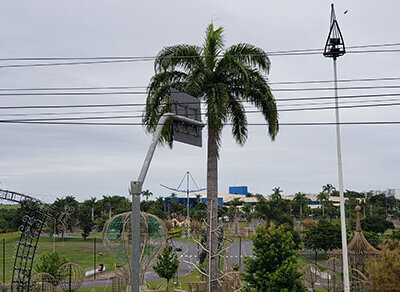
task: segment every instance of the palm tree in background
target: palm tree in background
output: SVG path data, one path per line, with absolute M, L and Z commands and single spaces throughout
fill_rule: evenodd
M 303 218 L 303 207 L 304 207 L 306 202 L 309 201 L 309 200 L 304 193 L 299 192 L 295 194 L 294 201 L 296 201 L 298 204 L 299 205 L 300 217 L 301 221 Z
M 322 191 L 326 193 L 327 193 L 328 197 L 328 201 L 329 199 L 329 198 L 333 193 L 336 189 L 333 185 L 329 184 L 326 185 L 325 184 L 322 188 Z
M 265 52 L 261 49 L 249 44 L 242 43 L 229 47 L 224 51 L 223 27 L 215 29 L 212 23 L 206 29 L 205 41 L 202 47 L 183 44 L 163 48 L 159 53 L 154 64 L 155 74 L 150 81 L 148 88 L 148 93 L 143 121 L 147 131 L 153 132 L 163 114 L 171 111 L 170 90 L 176 89 L 198 98 L 205 102 L 208 137 L 207 148 L 207 204 L 210 211 L 209 222 L 209 228 L 216 231 L 218 205 L 217 201 L 218 187 L 218 172 L 217 168 L 223 128 L 226 123 L 232 124 L 232 135 L 239 145 L 244 145 L 248 134 L 246 113 L 243 101 L 254 105 L 261 113 L 267 122 L 269 135 L 273 141 L 278 131 L 278 114 L 275 100 L 265 77 L 269 73 L 270 61 Z M 217 236 L 211 236 L 208 241 L 211 257 L 208 285 L 213 292 L 218 290 L 217 280 L 218 276 Z M 160 142 L 167 143 L 172 147 L 173 138 L 172 121 L 168 121 L 164 125 Z
M 146 197 L 146 201 L 148 201 L 149 197 L 153 195 L 153 193 L 151 191 L 147 190 L 146 190 L 142 192 L 142 195 Z
M 271 196 L 271 199 L 276 200 L 281 199 L 282 197 L 283 190 L 279 187 L 276 187 L 272 189 L 273 192 Z
M 321 192 L 317 195 L 317 201 L 318 199 L 321 203 L 322 207 L 322 215 L 324 215 L 324 202 L 328 200 L 329 200 L 329 194 L 323 191 Z

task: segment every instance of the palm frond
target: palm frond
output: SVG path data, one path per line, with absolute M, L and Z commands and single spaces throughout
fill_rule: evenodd
M 171 104 L 170 93 L 172 88 L 183 91 L 185 83 L 186 75 L 185 73 L 177 71 L 167 72 L 167 71 L 154 75 L 148 87 L 148 97 L 147 95 L 145 110 L 142 118 L 146 131 L 153 132 L 156 128 L 161 117 L 164 113 L 171 112 Z M 172 134 L 172 121 L 167 121 L 162 130 L 162 134 L 160 140 L 160 144 L 167 143 L 171 148 L 173 139 Z
M 206 67 L 210 70 L 213 70 L 217 61 L 218 56 L 224 48 L 223 29 L 224 28 L 220 27 L 215 30 L 213 24 L 211 24 L 207 27 L 206 32 L 206 37 L 203 51 L 205 56 L 204 57 Z
M 229 93 L 225 84 L 222 83 L 213 84 L 208 90 L 206 94 L 207 116 L 208 124 L 213 126 L 215 129 L 218 148 L 219 148 L 221 140 L 221 136 L 223 125 L 226 121 L 228 116 L 228 109 L 227 105 L 229 100 Z
M 233 58 L 238 61 L 248 66 L 259 69 L 268 73 L 270 69 L 270 61 L 265 51 L 252 45 L 244 43 L 240 43 L 230 47 L 225 51 L 224 56 L 221 61 L 225 58 Z
M 276 102 L 266 81 L 260 74 L 257 70 L 252 70 L 252 75 L 251 75 L 249 84 L 246 88 L 246 94 L 245 99 L 256 106 L 260 110 L 268 124 L 268 131 L 270 136 L 272 140 L 274 140 L 279 130 L 279 119 Z
M 247 132 L 248 134 L 247 125 L 247 118 L 246 116 L 244 107 L 242 103 L 233 96 L 231 94 L 228 103 L 229 113 L 229 117 L 232 123 L 232 134 L 238 143 L 240 145 L 244 145 L 247 139 Z
M 176 67 L 181 67 L 185 70 L 191 70 L 191 69 L 204 66 L 202 58 L 202 50 L 200 47 L 192 45 L 181 44 L 179 45 L 164 47 L 158 54 L 154 64 L 154 68 L 156 73 L 169 70 L 175 70 Z
M 185 92 L 189 94 L 198 98 L 200 98 L 204 96 L 204 90 L 206 87 L 210 78 L 209 76 L 211 76 L 212 72 L 204 68 L 197 68 L 188 74 L 185 85 Z

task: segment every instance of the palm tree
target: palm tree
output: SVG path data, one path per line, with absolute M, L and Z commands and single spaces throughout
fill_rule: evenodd
M 283 191 L 279 188 L 281 187 L 276 187 L 272 189 L 273 193 L 271 196 L 271 199 L 274 200 L 281 199 L 282 197 L 281 195 Z
M 148 190 L 146 190 L 142 192 L 142 195 L 146 197 L 146 201 L 148 201 L 148 198 L 154 194 L 150 191 Z
M 328 197 L 328 201 L 329 199 L 329 198 L 335 190 L 336 190 L 334 186 L 330 184 L 326 184 L 328 185 L 324 185 L 322 188 L 322 191 L 326 193 L 327 193 Z
M 270 61 L 265 52 L 261 49 L 249 44 L 242 43 L 229 47 L 224 51 L 223 27 L 215 29 L 212 23 L 206 29 L 205 43 L 202 47 L 184 44 L 166 47 L 160 51 L 155 61 L 155 73 L 149 84 L 145 112 L 142 118 L 148 132 L 153 132 L 163 114 L 171 111 L 170 92 L 173 88 L 199 98 L 205 102 L 208 129 L 207 156 L 207 203 L 210 211 L 209 228 L 216 231 L 217 223 L 217 206 L 218 178 L 217 167 L 223 126 L 227 123 L 232 124 L 232 134 L 239 145 L 244 145 L 248 134 L 246 113 L 243 102 L 248 102 L 258 108 L 264 117 L 268 125 L 268 133 L 273 141 L 278 131 L 278 114 L 275 100 L 265 77 L 269 73 Z M 217 236 L 212 236 L 209 240 L 211 256 L 211 269 L 208 281 L 214 283 L 210 289 L 216 292 L 218 273 Z M 171 121 L 165 123 L 160 140 L 161 143 L 167 143 L 172 147 L 173 137 Z
M 321 203 L 322 207 L 322 215 L 324 215 L 324 202 L 328 200 L 329 198 L 329 197 L 328 193 L 324 192 L 320 192 L 317 196 L 317 201 L 318 199 Z
M 300 218 L 302 221 L 303 215 L 303 207 L 308 200 L 309 202 L 309 200 L 304 193 L 299 192 L 295 194 L 294 201 L 295 201 L 299 204 L 300 212 Z

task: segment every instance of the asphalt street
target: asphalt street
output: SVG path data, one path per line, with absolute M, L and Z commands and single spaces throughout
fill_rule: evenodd
M 226 256 L 227 262 L 227 266 L 228 270 L 232 268 L 233 265 L 235 265 L 239 264 L 240 260 L 240 249 L 241 251 L 241 262 L 243 268 L 243 261 L 245 257 L 250 257 L 253 255 L 252 248 L 253 250 L 253 245 L 252 241 L 243 241 L 242 240 L 241 245 L 239 241 L 235 241 L 228 246 Z
M 180 264 L 178 271 L 178 277 L 184 276 L 188 274 L 190 269 L 191 272 L 195 269 L 191 263 L 198 265 L 199 263 L 199 256 L 201 249 L 198 245 L 194 243 L 180 242 L 173 242 L 174 250 L 180 247 L 181 251 L 176 251 Z M 236 241 L 228 245 L 226 254 L 227 266 L 228 269 L 232 268 L 232 266 L 239 263 L 239 252 L 241 247 L 242 265 L 243 267 L 243 259 L 247 256 L 252 256 L 253 245 L 251 241 L 242 241 L 241 245 L 240 247 L 240 242 Z M 82 287 L 89 287 L 104 286 L 111 285 L 111 280 L 99 280 L 95 281 L 88 281 L 82 283 Z M 148 270 L 145 275 L 145 280 L 146 282 L 159 280 L 160 278 L 151 266 Z

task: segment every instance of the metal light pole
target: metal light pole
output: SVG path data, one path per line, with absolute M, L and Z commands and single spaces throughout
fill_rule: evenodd
M 155 131 L 137 181 L 132 181 L 130 191 L 132 198 L 131 228 L 132 235 L 131 258 L 131 292 L 139 292 L 140 282 L 140 196 L 142 192 L 142 187 L 158 142 L 161 136 L 162 129 L 165 123 L 169 119 L 178 120 L 193 125 L 202 127 L 205 125 L 200 121 L 182 116 L 176 115 L 172 113 L 165 113 L 159 120 L 158 124 Z
M 340 210 L 341 226 L 342 248 L 343 276 L 344 292 L 350 292 L 349 269 L 348 261 L 347 238 L 346 229 L 345 206 L 344 194 L 343 179 L 342 154 L 341 147 L 341 143 L 339 111 L 338 91 L 337 80 L 337 58 L 345 54 L 345 48 L 344 41 L 337 22 L 333 3 L 331 6 L 331 21 L 329 34 L 326 43 L 324 51 L 324 56 L 333 58 L 334 76 L 335 111 L 336 125 L 337 149 L 338 171 L 339 188 L 340 198 Z

